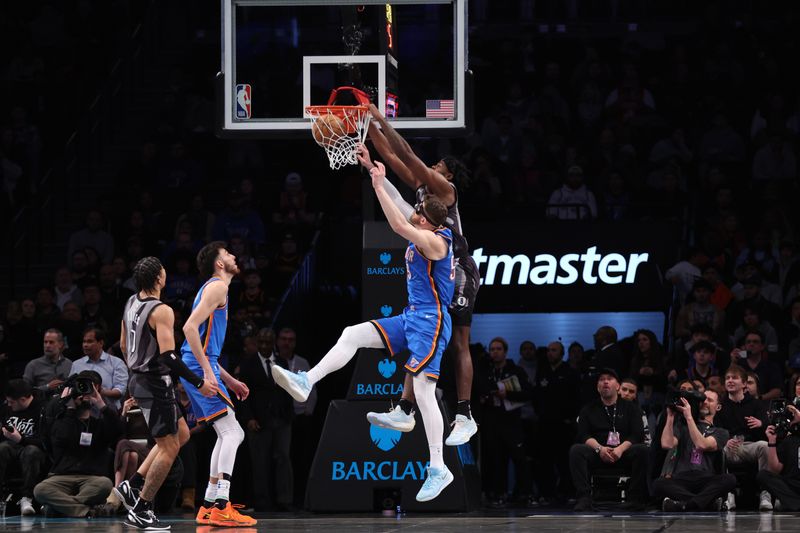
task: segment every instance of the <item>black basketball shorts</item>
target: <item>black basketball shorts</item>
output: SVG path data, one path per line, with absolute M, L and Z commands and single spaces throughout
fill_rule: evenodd
M 456 258 L 455 277 L 455 287 L 452 300 L 449 309 L 453 327 L 459 326 L 463 327 L 467 327 L 471 326 L 476 297 L 479 289 L 480 281 L 480 276 L 478 268 L 471 255 L 465 254 Z
M 155 375 L 139 373 L 134 373 L 130 379 L 129 386 L 130 395 L 136 399 L 138 405 L 141 409 L 146 422 L 153 438 L 159 438 L 177 434 L 180 415 L 175 394 L 172 380 L 169 375 Z

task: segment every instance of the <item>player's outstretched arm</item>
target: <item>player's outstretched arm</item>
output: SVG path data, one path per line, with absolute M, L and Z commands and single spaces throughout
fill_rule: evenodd
M 424 254 L 429 260 L 438 260 L 444 258 L 447 254 L 447 244 L 444 239 L 437 235 L 433 231 L 423 230 L 416 227 L 403 217 L 402 213 L 392 201 L 383 186 L 385 175 L 385 168 L 383 164 L 375 161 L 375 167 L 370 170 L 373 185 L 380 204 L 389 224 L 396 233 L 414 243 Z
M 183 329 L 184 334 L 191 350 L 204 372 L 204 379 L 211 382 L 216 385 L 217 381 L 212 370 L 208 359 L 205 354 L 199 332 L 200 325 L 208 319 L 217 307 L 224 305 L 227 292 L 227 288 L 225 284 L 221 282 L 212 282 L 207 285 L 203 291 L 200 301 L 184 324 Z
M 374 104 L 370 104 L 370 111 L 374 120 L 380 124 L 382 132 L 392 151 L 409 170 L 413 176 L 414 181 L 419 184 L 425 184 L 430 192 L 438 197 L 448 206 L 452 206 L 456 202 L 455 192 L 452 185 L 443 175 L 429 167 L 415 154 L 410 146 L 389 123 Z
M 397 174 L 403 182 L 413 189 L 417 189 L 422 183 L 400 159 L 392 149 L 383 131 L 376 126 L 375 122 L 371 122 L 368 131 L 368 135 L 378 153 L 391 170 Z
M 414 211 L 413 207 L 405 201 L 395 186 L 385 176 L 383 186 L 395 205 L 399 208 L 404 218 L 409 220 Z M 364 144 L 359 143 L 356 148 L 357 158 L 364 168 L 368 171 L 375 167 L 368 150 Z

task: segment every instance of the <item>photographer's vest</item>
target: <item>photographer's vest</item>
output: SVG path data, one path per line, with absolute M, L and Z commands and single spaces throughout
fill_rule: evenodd
M 130 370 L 135 373 L 146 373 L 158 375 L 164 375 L 169 374 L 169 369 L 157 359 L 160 352 L 155 332 L 148 324 L 149 316 L 156 307 L 163 304 L 159 299 L 153 298 L 142 299 L 136 294 L 129 298 L 126 304 L 123 316 L 126 338 L 126 361 Z

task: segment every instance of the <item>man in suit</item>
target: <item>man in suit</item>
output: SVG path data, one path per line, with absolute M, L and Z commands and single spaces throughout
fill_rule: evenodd
M 242 403 L 242 422 L 246 424 L 251 458 L 253 485 L 256 511 L 263 511 L 273 506 L 279 509 L 287 509 L 291 507 L 293 495 L 293 477 L 290 455 L 292 428 L 292 421 L 294 417 L 294 406 L 292 398 L 274 382 L 270 365 L 277 364 L 286 367 L 286 359 L 274 357 L 275 335 L 272 330 L 264 329 L 258 333 L 258 354 L 242 361 L 240 367 L 240 377 L 250 389 L 250 396 Z

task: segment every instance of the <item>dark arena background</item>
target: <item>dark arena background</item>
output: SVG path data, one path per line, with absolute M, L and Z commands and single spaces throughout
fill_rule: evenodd
M 166 272 L 159 297 L 173 311 L 175 350 L 180 353 L 196 295 L 206 281 L 195 258 L 206 244 L 219 240 L 236 259 L 225 306 L 227 330 L 218 353 L 242 438 L 230 477 L 230 502 L 257 524 L 198 521 L 198 511 L 225 480 L 208 482 L 218 428 L 202 419 L 182 386 L 173 392 L 191 432 L 151 503 L 155 517 L 175 531 L 203 531 L 230 525 L 268 531 L 710 531 L 797 531 L 800 527 L 800 224 L 797 158 L 800 138 L 800 3 L 795 1 L 701 0 L 34 0 L 0 3 L 0 393 L 0 530 L 123 531 L 130 514 L 112 487 L 132 478 L 154 443 L 143 406 L 131 400 L 126 352 L 139 346 L 123 324 L 125 303 L 138 291 L 134 268 L 143 257 L 158 257 Z M 366 348 L 315 386 L 308 400 L 299 403 L 280 387 L 273 368 L 305 371 L 322 361 L 347 326 L 404 313 L 414 252 L 387 222 L 369 176 L 353 154 L 359 141 L 389 167 L 387 178 L 419 215 L 426 212 L 393 164 L 420 163 L 411 174 L 453 179 L 465 248 L 458 263 L 474 261 L 481 288 L 463 297 L 464 269 L 456 268 L 453 305 L 472 308 L 468 347 L 446 346 L 436 392 L 446 438 L 472 418 L 479 431 L 464 443 L 441 447 L 453 481 L 429 502 L 414 497 L 429 477 L 429 448 L 421 413 L 400 402 L 407 363 L 419 354 Z M 361 94 L 386 118 L 381 130 L 407 139 L 407 154 L 382 157 Z M 396 408 L 417 425 L 408 433 L 368 423 L 366 414 Z M 96 391 L 80 397 L 77 373 L 96 370 Z M 78 399 L 92 396 L 87 419 Z

